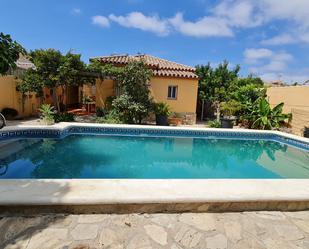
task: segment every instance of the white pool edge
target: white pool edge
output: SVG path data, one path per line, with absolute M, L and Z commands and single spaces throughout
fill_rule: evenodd
M 309 180 L 298 179 L 270 180 L 254 180 L 224 179 L 214 180 L 210 179 L 200 180 L 129 180 L 115 179 L 111 180 L 93 179 L 52 180 L 0 180 L 0 206 L 11 205 L 87 205 L 110 204 L 176 203 L 247 202 L 288 202 L 292 201 L 305 202 L 309 202 Z
M 243 128 L 235 129 L 212 128 L 208 128 L 185 126 L 166 126 L 144 125 L 137 125 L 115 124 L 104 124 L 88 123 L 66 122 L 62 122 L 52 125 L 48 126 L 38 125 L 21 125 L 15 126 L 5 127 L 5 129 L 0 131 L 6 131 L 4 132 L 13 131 L 27 129 L 48 129 L 63 130 L 70 127 L 99 127 L 122 128 L 141 128 L 146 129 L 169 130 L 185 130 L 202 131 L 233 132 L 247 133 L 270 134 L 279 135 L 283 137 L 293 139 L 307 143 L 309 143 L 309 138 L 302 137 L 292 134 L 281 132 L 282 131 L 266 130 L 244 129 Z

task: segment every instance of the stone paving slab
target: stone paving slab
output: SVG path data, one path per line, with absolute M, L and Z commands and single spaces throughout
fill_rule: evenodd
M 182 249 L 186 248 L 201 249 L 222 249 L 226 248 L 237 249 L 294 249 L 309 248 L 309 211 L 301 212 L 253 212 L 231 213 L 203 213 L 163 214 L 112 214 L 68 215 L 56 214 L 29 216 L 0 216 L 0 248 L 7 249 L 11 248 L 18 249 L 111 249 L 161 249 Z

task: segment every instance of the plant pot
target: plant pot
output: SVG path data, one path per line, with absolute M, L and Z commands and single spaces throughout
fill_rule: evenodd
M 304 137 L 309 138 L 309 127 L 305 127 L 304 133 Z
M 168 120 L 169 124 L 177 126 L 180 125 L 182 125 L 183 120 L 180 118 L 169 118 Z
M 168 119 L 169 118 L 165 115 L 156 115 L 156 125 L 163 126 L 169 126 Z
M 234 118 L 224 117 L 220 119 L 221 123 L 221 128 L 231 128 L 229 129 L 233 128 L 233 124 L 235 120 Z

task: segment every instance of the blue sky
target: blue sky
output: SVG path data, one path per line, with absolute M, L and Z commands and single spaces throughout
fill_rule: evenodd
M 164 0 L 57 0 L 0 0 L 1 11 L 0 20 L 0 31 L 11 34 L 14 39 L 18 41 L 27 49 L 46 48 L 55 48 L 65 52 L 72 48 L 74 52 L 83 54 L 83 60 L 87 62 L 90 57 L 120 53 L 146 53 L 188 65 L 205 64 L 210 61 L 214 66 L 225 59 L 233 65 L 240 64 L 242 68 L 241 75 L 252 73 L 268 81 L 280 79 L 289 82 L 299 81 L 303 82 L 309 79 L 309 0 Z

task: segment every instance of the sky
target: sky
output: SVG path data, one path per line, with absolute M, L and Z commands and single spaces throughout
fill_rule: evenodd
M 210 62 L 214 67 L 224 60 L 229 60 L 231 67 L 240 64 L 242 77 L 251 74 L 262 77 L 265 81 L 275 81 L 280 80 L 290 83 L 297 82 L 302 83 L 309 80 L 309 0 L 87 0 L 0 0 L 0 31 L 9 34 L 29 51 L 39 48 L 54 48 L 64 52 L 71 50 L 76 53 L 81 53 L 83 61 L 88 62 L 90 57 L 114 54 L 128 54 L 145 53 L 166 59 L 193 66 Z

